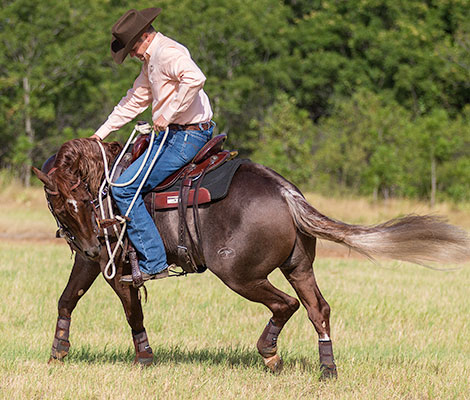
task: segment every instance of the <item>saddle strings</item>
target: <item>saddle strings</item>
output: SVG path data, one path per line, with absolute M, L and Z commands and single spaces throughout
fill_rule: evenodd
M 136 125 L 133 131 L 115 163 L 110 176 L 106 154 L 102 143 L 98 141 L 103 158 L 105 174 L 105 178 L 101 184 L 98 197 L 99 201 L 102 219 L 106 218 L 104 210 L 102 197 L 106 185 L 118 187 L 122 187 L 130 185 L 135 181 L 142 171 L 149 157 L 155 138 L 155 133 L 148 123 L 144 125 Z M 122 246 L 124 234 L 126 230 L 128 217 L 148 177 L 160 154 L 169 132 L 169 128 L 167 126 L 162 140 L 157 151 L 150 164 L 124 216 L 114 215 L 112 207 L 111 195 L 108 196 L 108 211 L 111 219 L 117 219 L 122 225 L 120 235 L 115 225 L 112 226 L 118 239 L 113 251 L 109 239 L 108 228 L 104 228 L 105 241 L 109 259 L 103 271 L 104 276 L 109 280 L 113 279 L 116 274 L 116 268 L 114 259 L 120 246 Z M 142 163 L 140 167 L 132 179 L 127 182 L 119 184 L 112 181 L 117 167 L 133 139 L 136 132 L 143 133 L 150 133 L 150 142 Z

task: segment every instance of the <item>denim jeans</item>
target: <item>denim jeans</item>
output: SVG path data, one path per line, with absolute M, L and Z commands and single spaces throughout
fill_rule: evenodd
M 181 167 L 189 162 L 212 136 L 213 126 L 206 130 L 196 130 L 186 131 L 170 130 L 157 161 L 154 166 L 147 180 L 143 186 L 141 194 L 136 201 L 129 215 L 130 220 L 127 226 L 128 235 L 137 252 L 141 271 L 150 274 L 154 274 L 164 270 L 167 266 L 166 254 L 163 242 L 155 225 L 145 206 L 143 199 L 144 195 Z M 160 132 L 154 143 L 145 166 L 137 179 L 129 186 L 112 188 L 113 196 L 122 215 L 125 214 L 150 164 L 156 153 L 165 133 Z M 117 179 L 117 183 L 127 182 L 134 176 L 143 161 L 145 154 L 143 154 L 127 168 L 121 176 Z

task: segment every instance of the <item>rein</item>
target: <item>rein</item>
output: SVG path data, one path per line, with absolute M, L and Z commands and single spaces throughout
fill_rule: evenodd
M 104 209 L 102 199 L 102 194 L 106 187 L 122 187 L 130 185 L 135 181 L 142 171 L 150 155 L 154 143 L 155 135 L 150 124 L 146 123 L 142 124 L 138 123 L 134 129 L 116 161 L 110 175 L 107 158 L 102 143 L 98 141 L 103 158 L 105 177 L 100 188 L 99 199 L 101 210 L 101 218 L 105 219 Z M 108 210 L 111 219 L 114 219 L 123 225 L 119 236 L 117 228 L 113 224 L 113 228 L 118 239 L 113 251 L 111 248 L 107 228 L 103 228 L 106 246 L 108 253 L 109 259 L 104 269 L 103 275 L 109 280 L 113 279 L 116 274 L 116 267 L 114 259 L 120 246 L 123 246 L 123 240 L 127 225 L 128 216 L 141 192 L 144 185 L 160 154 L 169 132 L 169 128 L 167 126 L 162 140 L 157 151 L 148 168 L 124 216 L 116 215 L 112 212 L 111 196 L 108 196 Z M 144 133 L 148 133 L 152 132 L 150 138 L 150 142 L 140 167 L 132 179 L 126 182 L 120 184 L 112 182 L 116 169 L 127 150 L 136 132 Z
M 100 148 L 103 159 L 104 171 L 105 177 L 99 189 L 98 197 L 90 201 L 93 207 L 92 218 L 98 230 L 97 237 L 101 237 L 101 231 L 103 234 L 109 259 L 103 271 L 104 276 L 109 280 L 113 279 L 116 274 L 116 266 L 114 260 L 120 247 L 124 248 L 123 241 L 127 225 L 128 217 L 137 199 L 141 194 L 142 189 L 162 150 L 167 138 L 170 129 L 167 127 L 161 142 L 155 155 L 151 161 L 129 207 L 123 216 L 119 215 L 114 215 L 112 200 L 108 189 L 114 186 L 127 186 L 133 183 L 142 172 L 151 152 L 155 138 L 155 135 L 149 123 L 137 124 L 117 159 L 110 173 L 105 149 L 100 141 L 97 142 Z M 149 146 L 142 163 L 134 177 L 130 181 L 119 184 L 112 182 L 117 167 L 132 141 L 136 132 L 143 133 L 148 133 L 152 132 Z M 64 237 L 69 245 L 81 252 L 83 251 L 76 242 L 76 238 L 65 224 L 61 223 L 54 210 L 50 201 L 49 196 L 54 196 L 59 195 L 59 191 L 53 191 L 45 187 L 46 199 L 50 210 L 58 226 L 58 237 Z M 105 209 L 103 199 L 105 194 L 107 198 L 107 211 L 111 220 L 119 222 L 122 226 L 120 233 L 115 223 L 111 224 L 118 241 L 113 249 L 111 248 L 109 226 L 102 225 L 100 221 L 106 220 Z M 82 182 L 79 177 L 78 181 L 71 186 L 70 191 L 74 190 L 79 187 Z M 58 169 L 54 166 L 46 175 L 51 175 Z M 85 181 L 86 190 L 91 194 Z

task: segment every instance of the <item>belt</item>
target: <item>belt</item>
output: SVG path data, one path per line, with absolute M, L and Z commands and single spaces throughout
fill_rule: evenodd
M 207 121 L 209 122 L 196 123 L 186 124 L 188 125 L 170 124 L 168 129 L 173 130 L 183 131 L 190 130 L 206 130 L 213 126 L 213 122 L 211 121 Z

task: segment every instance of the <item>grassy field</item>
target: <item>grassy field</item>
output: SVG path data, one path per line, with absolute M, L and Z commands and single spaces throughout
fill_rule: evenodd
M 303 307 L 292 317 L 279 338 L 279 348 L 286 365 L 281 376 L 274 376 L 265 371 L 254 345 L 270 315 L 263 306 L 246 301 L 228 289 L 212 274 L 168 279 L 148 284 L 149 300 L 144 306 L 148 336 L 156 357 L 155 365 L 144 370 L 131 364 L 134 356 L 131 334 L 119 301 L 101 276 L 80 302 L 72 317 L 70 354 L 63 366 L 47 365 L 55 327 L 57 301 L 66 283 L 72 262 L 68 248 L 63 241 L 53 240 L 54 222 L 48 212 L 40 190 L 18 192 L 5 190 L 0 195 L 2 214 L 0 222 L 0 305 L 0 399 L 119 399 L 142 398 L 175 399 L 305 399 L 470 399 L 469 295 L 470 265 L 456 271 L 440 272 L 408 264 L 382 262 L 378 265 L 356 257 L 330 258 L 328 251 L 314 263 L 320 288 L 332 307 L 332 336 L 339 375 L 338 380 L 319 382 L 317 337 Z M 351 222 L 377 223 L 389 217 L 408 212 L 429 212 L 424 204 L 401 202 L 373 205 L 361 199 L 335 202 L 313 195 L 308 198 L 318 208 L 331 216 Z M 452 222 L 467 226 L 465 208 L 443 205 Z M 274 272 L 270 278 L 276 286 L 292 295 L 293 291 L 280 273 Z

